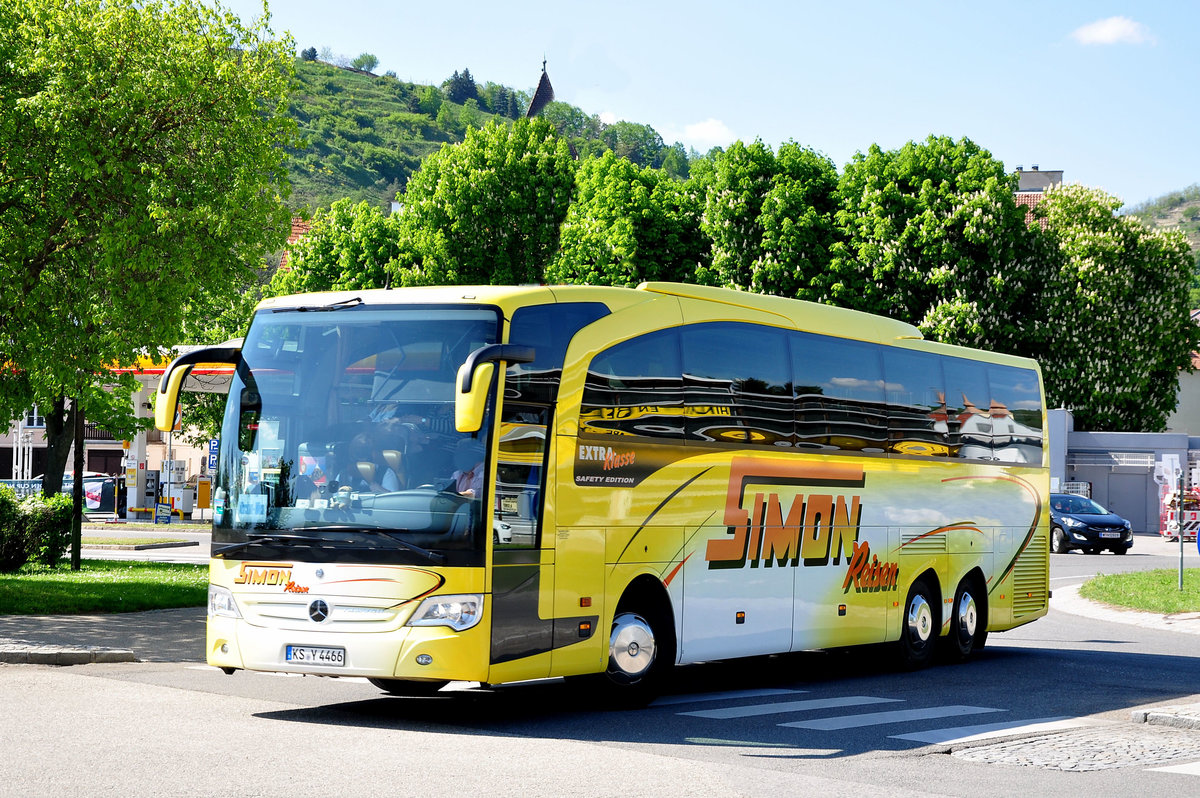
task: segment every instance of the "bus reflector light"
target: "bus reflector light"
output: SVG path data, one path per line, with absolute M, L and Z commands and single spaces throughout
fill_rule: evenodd
M 845 616 L 847 612 L 847 604 L 839 604 L 838 607 L 838 616 Z
M 579 623 L 579 637 L 585 639 L 590 637 L 592 633 L 592 625 L 590 621 L 584 621 Z
M 432 664 L 433 660 L 432 656 L 427 654 L 419 654 L 415 660 L 418 665 L 426 666 Z
M 579 602 L 579 606 L 583 608 L 592 607 L 592 601 L 591 597 L 581 597 Z
M 745 620 L 745 611 L 738 611 L 736 614 L 736 621 L 735 619 L 736 624 L 744 624 Z

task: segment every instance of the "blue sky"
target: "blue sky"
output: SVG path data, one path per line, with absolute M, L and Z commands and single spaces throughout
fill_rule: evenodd
M 543 54 L 558 98 L 611 122 L 620 119 L 652 125 L 668 143 L 678 140 L 699 150 L 757 137 L 774 146 L 790 139 L 825 153 L 840 167 L 875 142 L 888 150 L 933 134 L 970 138 L 1008 165 L 1064 170 L 1066 180 L 1102 188 L 1132 205 L 1200 181 L 1199 105 L 1193 87 L 1200 72 L 1200 2 L 1026 2 L 989 3 L 881 2 L 674 2 L 474 2 L 383 2 L 379 0 L 277 0 L 270 5 L 275 33 L 291 32 L 299 48 L 311 46 L 350 57 L 369 51 L 380 59 L 379 69 L 417 83 L 439 83 L 464 66 L 477 78 L 531 91 L 539 76 Z M 222 4 L 247 20 L 261 15 L 261 0 L 227 0 Z

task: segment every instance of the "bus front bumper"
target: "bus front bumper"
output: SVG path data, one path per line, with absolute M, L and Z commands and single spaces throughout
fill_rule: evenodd
M 210 616 L 207 623 L 206 656 L 208 664 L 220 668 L 319 675 L 422 680 L 449 680 L 486 681 L 488 668 L 488 624 L 481 623 L 463 632 L 457 632 L 447 627 L 406 627 L 386 632 L 315 632 L 253 626 L 242 619 Z

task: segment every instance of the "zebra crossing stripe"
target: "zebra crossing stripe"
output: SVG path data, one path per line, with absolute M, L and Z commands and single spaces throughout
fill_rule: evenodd
M 835 698 L 790 701 L 678 713 L 679 715 L 713 719 L 729 719 L 753 717 L 775 714 L 887 703 L 901 702 L 901 699 L 882 698 L 866 696 L 848 696 Z
M 929 719 L 1008 711 L 1003 709 L 956 705 L 929 707 L 929 708 L 860 714 L 777 724 L 786 727 L 828 731 Z
M 1046 718 L 928 730 L 906 734 L 890 735 L 891 739 L 909 740 L 931 744 L 954 744 L 1027 733 L 1055 731 L 1092 725 L 1096 723 L 1085 718 L 1073 718 L 1063 716 Z

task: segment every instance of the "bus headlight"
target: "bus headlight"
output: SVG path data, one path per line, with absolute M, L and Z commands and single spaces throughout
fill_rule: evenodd
M 227 617 L 240 619 L 242 617 L 238 608 L 232 592 L 226 588 L 210 584 L 208 592 L 208 616 L 213 617 Z
M 482 595 L 458 595 L 436 596 L 425 599 L 408 622 L 408 626 L 446 626 L 458 631 L 464 631 L 476 625 L 482 617 L 483 599 Z

